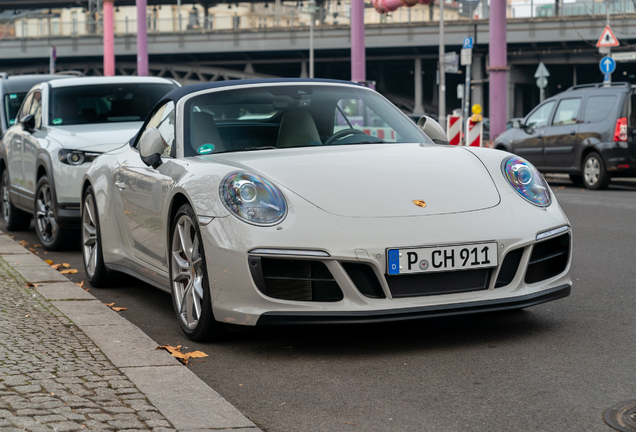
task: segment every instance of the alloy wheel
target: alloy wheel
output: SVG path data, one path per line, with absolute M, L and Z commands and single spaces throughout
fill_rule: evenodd
M 36 200 L 36 226 L 42 240 L 46 242 L 51 242 L 54 240 L 60 229 L 54 216 L 51 190 L 49 184 L 45 184 L 39 189 Z
M 93 196 L 87 193 L 84 204 L 84 211 L 82 215 L 82 249 L 86 272 L 89 278 L 93 278 L 95 274 L 98 263 L 98 249 L 97 224 L 95 214 L 95 206 L 93 200 Z
M 0 191 L 2 195 L 2 215 L 6 225 L 10 219 L 10 208 L 11 204 L 10 200 L 9 189 L 6 183 L 3 180 L 2 185 L 2 190 Z
M 172 284 L 174 299 L 179 318 L 184 326 L 190 330 L 196 329 L 202 314 L 203 288 L 204 275 L 203 262 L 201 255 L 199 237 L 195 226 L 189 216 L 183 214 L 178 220 L 174 229 L 171 248 Z
M 585 180 L 587 184 L 591 185 L 596 184 L 600 176 L 601 170 L 599 162 L 596 157 L 590 157 L 585 161 L 584 172 Z

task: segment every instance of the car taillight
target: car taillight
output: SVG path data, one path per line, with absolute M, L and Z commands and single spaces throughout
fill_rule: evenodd
M 627 118 L 618 118 L 616 124 L 614 136 L 614 141 L 627 141 Z

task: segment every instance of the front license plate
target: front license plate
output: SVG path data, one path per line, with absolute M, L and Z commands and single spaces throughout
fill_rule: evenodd
M 492 267 L 497 266 L 497 242 L 492 242 L 471 244 L 416 248 L 388 249 L 388 275 L 394 275 L 473 269 Z

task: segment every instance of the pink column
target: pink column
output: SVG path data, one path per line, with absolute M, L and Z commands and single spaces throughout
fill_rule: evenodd
M 505 131 L 507 119 L 507 53 L 506 30 L 506 4 L 505 0 L 491 0 L 490 7 L 489 44 L 489 56 L 490 62 L 489 69 L 489 107 L 490 129 L 490 139 L 493 140 L 499 135 Z
M 351 81 L 366 81 L 366 76 L 365 40 L 364 39 L 365 35 L 364 22 L 364 0 L 351 0 Z
M 148 58 L 147 35 L 147 0 L 136 0 L 137 16 L 137 76 L 148 76 Z
M 115 76 L 115 65 L 114 42 L 114 31 L 113 12 L 114 0 L 103 0 L 103 43 L 104 59 L 103 57 L 104 65 L 104 76 Z

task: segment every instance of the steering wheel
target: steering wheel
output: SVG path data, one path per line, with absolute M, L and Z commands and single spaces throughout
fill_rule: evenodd
M 349 135 L 362 134 L 366 135 L 367 134 L 363 131 L 358 129 L 353 128 L 347 129 L 346 129 L 339 131 L 335 133 L 326 140 L 323 145 L 332 145 L 337 141 Z

